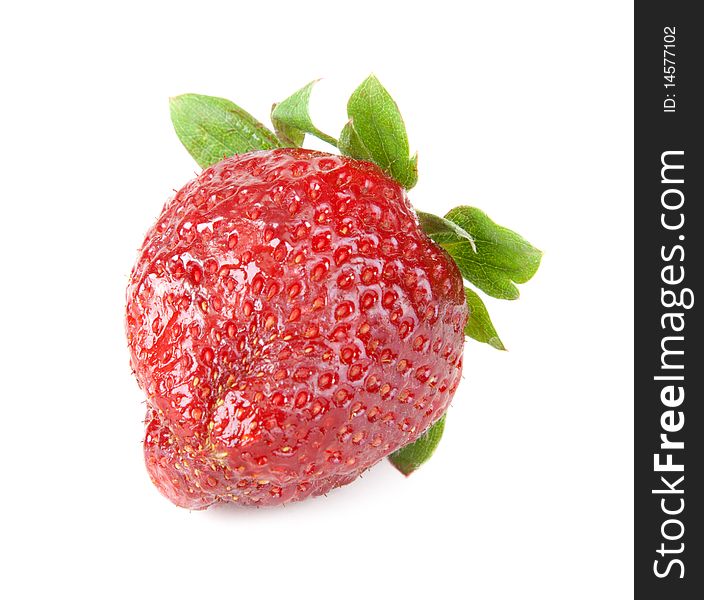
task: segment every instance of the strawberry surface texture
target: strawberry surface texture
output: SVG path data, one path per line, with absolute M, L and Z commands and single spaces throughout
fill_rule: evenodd
M 454 261 L 422 232 L 404 189 L 371 163 L 311 150 L 285 148 L 234 155 L 206 169 L 170 199 L 144 241 L 127 288 L 126 327 L 132 367 L 148 401 L 144 453 L 150 477 L 158 489 L 176 505 L 197 510 L 219 502 L 264 506 L 304 499 L 348 483 L 386 456 L 415 440 L 444 414 L 460 381 L 467 309 L 462 278 Z

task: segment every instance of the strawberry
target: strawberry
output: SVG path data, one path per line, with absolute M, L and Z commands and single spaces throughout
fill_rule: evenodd
M 417 157 L 410 157 L 403 120 L 388 92 L 372 76 L 349 98 L 349 120 L 337 140 L 317 130 L 307 112 L 312 83 L 272 109 L 275 134 L 229 100 L 190 94 L 171 100 L 175 131 L 205 171 L 174 195 L 146 236 L 127 287 L 126 328 L 133 372 L 147 397 L 145 460 L 153 484 L 176 505 L 199 510 L 221 501 L 263 507 L 319 495 L 351 482 L 385 456 L 406 475 L 429 458 L 442 435 L 446 412 L 461 378 L 465 335 L 503 350 L 480 295 L 463 284 L 465 279 L 493 297 L 512 299 L 519 295 L 514 283 L 524 283 L 537 271 L 541 254 L 518 235 L 497 225 L 478 209 L 458 206 L 443 218 L 413 210 L 406 195 L 417 179 Z M 299 148 L 308 133 L 339 148 L 341 155 Z
M 156 486 L 177 505 L 200 509 L 220 500 L 263 505 L 305 498 L 351 481 L 375 463 L 415 439 L 445 412 L 460 380 L 467 310 L 462 278 L 452 258 L 424 234 L 401 186 L 372 164 L 324 153 L 292 148 L 239 154 L 213 165 L 176 194 L 147 235 L 128 288 L 127 327 L 133 369 L 151 404 L 145 445 L 149 472 Z

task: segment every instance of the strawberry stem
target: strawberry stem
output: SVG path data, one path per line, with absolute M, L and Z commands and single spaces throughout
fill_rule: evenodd
M 338 147 L 338 140 L 333 137 L 328 135 L 321 131 L 316 129 L 315 133 L 310 133 L 319 139 L 328 143 L 336 148 Z

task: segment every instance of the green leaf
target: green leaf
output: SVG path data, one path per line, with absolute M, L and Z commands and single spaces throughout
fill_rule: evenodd
M 278 148 L 280 144 L 275 135 L 251 115 L 232 102 L 222 98 L 193 94 L 185 94 L 170 99 L 171 118 L 176 132 L 180 140 L 199 165 L 204 168 L 216 163 L 228 156 L 251 151 Z
M 506 350 L 495 330 L 483 301 L 473 290 L 465 287 L 465 293 L 470 314 L 468 322 L 465 328 L 465 335 L 481 342 L 487 343 L 500 350 Z M 476 246 L 474 240 L 470 234 L 455 223 L 446 219 L 433 214 L 420 211 L 416 211 L 422 230 L 436 243 L 453 247 L 460 244 L 468 244 L 476 253 Z
M 463 277 L 489 295 L 497 298 L 513 300 L 519 298 L 519 292 L 514 283 L 524 283 L 531 279 L 536 272 L 541 262 L 542 252 L 534 247 L 518 234 L 493 222 L 485 213 L 476 208 L 465 206 L 453 208 L 444 218 L 456 224 L 471 236 L 473 244 L 468 240 L 459 238 L 440 242 L 440 244 L 454 259 Z
M 351 145 L 345 144 L 342 153 L 362 147 L 366 148 L 372 160 L 376 164 L 407 189 L 412 188 L 417 181 L 417 155 L 410 157 L 409 145 L 405 126 L 398 107 L 388 92 L 381 84 L 376 77 L 371 75 L 352 93 L 347 106 L 348 115 L 353 124 L 354 129 L 360 141 Z
M 273 106 L 271 116 L 272 122 L 277 133 L 282 141 L 297 146 L 301 146 L 306 133 L 310 134 L 336 147 L 338 141 L 317 129 L 313 123 L 309 113 L 309 101 L 312 88 L 318 80 L 315 80 L 293 94 L 283 101 Z
M 285 147 L 301 147 L 305 138 L 305 133 L 297 128 L 289 126 L 284 122 L 279 121 L 274 115 L 274 112 L 279 104 L 273 104 L 270 117 L 276 134 L 279 139 Z
M 338 148 L 342 154 L 359 160 L 374 162 L 371 154 L 359 137 L 351 119 L 343 128 L 338 141 Z
M 415 442 L 411 443 L 391 454 L 389 457 L 390 462 L 402 473 L 407 476 L 416 470 L 431 457 L 438 445 L 443 434 L 445 423 L 445 415 L 444 415 L 427 429 L 425 433 L 418 438 Z
M 506 350 L 493 325 L 485 305 L 477 293 L 465 286 L 465 294 L 469 310 L 469 318 L 464 330 L 465 335 L 482 343 L 486 343 L 499 350 Z
M 436 215 L 416 210 L 420 225 L 426 235 L 439 244 L 448 244 L 465 241 L 474 247 L 474 240 L 470 234 L 453 222 Z

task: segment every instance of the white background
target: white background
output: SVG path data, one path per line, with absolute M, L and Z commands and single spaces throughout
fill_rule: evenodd
M 0 596 L 7 598 L 337 598 L 620 599 L 630 596 L 632 575 L 632 7 L 630 2 L 298 2 L 229 2 L 218 3 L 70 2 L 4 3 L 0 13 L 2 72 L 1 187 L 2 457 Z M 170 194 L 198 170 L 176 138 L 169 121 L 167 97 L 188 91 L 229 97 L 264 121 L 271 105 L 314 78 L 325 77 L 314 93 L 312 111 L 321 128 L 336 136 L 344 121 L 346 96 L 373 70 L 394 96 L 405 115 L 412 147 L 420 152 L 420 182 L 410 195 L 418 208 L 441 213 L 458 203 L 474 203 L 545 251 L 543 265 L 517 302 L 490 301 L 489 310 L 509 353 L 468 342 L 464 380 L 450 410 L 445 437 L 433 460 L 407 480 L 383 462 L 355 483 L 326 497 L 271 510 L 214 509 L 192 513 L 172 506 L 152 486 L 142 463 L 142 396 L 130 372 L 123 328 L 124 287 L 143 235 Z

